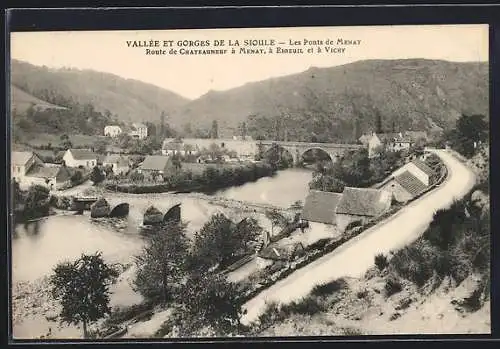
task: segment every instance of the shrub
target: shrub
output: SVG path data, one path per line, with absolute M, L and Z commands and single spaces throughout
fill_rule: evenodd
M 365 289 L 365 290 L 358 291 L 356 294 L 357 298 L 360 299 L 365 299 L 368 295 L 368 290 Z
M 316 285 L 311 292 L 312 295 L 317 296 L 322 296 L 331 294 L 347 288 L 348 286 L 347 282 L 343 279 L 341 278 L 324 284 Z
M 299 301 L 295 301 L 289 304 L 282 305 L 280 311 L 285 315 L 295 314 L 308 315 L 314 315 L 325 310 L 325 308 L 320 304 L 316 298 L 309 296 L 304 298 Z
M 375 264 L 380 271 L 384 270 L 389 264 L 386 256 L 382 254 L 377 254 L 375 257 Z
M 306 250 L 310 251 L 311 250 L 320 250 L 324 248 L 326 244 L 332 240 L 331 238 L 323 238 L 311 244 L 306 247 Z
M 392 276 L 393 277 L 389 277 L 386 281 L 385 288 L 386 297 L 389 297 L 393 295 L 402 291 L 402 285 L 400 281 L 396 278 Z
M 413 282 L 420 287 L 424 285 L 432 276 L 435 270 L 444 269 L 441 265 L 442 261 L 442 252 L 438 250 L 426 241 L 421 239 L 411 245 L 407 246 L 395 253 L 390 262 L 391 267 L 401 276 L 406 279 Z

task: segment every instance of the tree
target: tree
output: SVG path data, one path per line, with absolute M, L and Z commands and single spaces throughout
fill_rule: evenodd
M 92 171 L 90 175 L 90 179 L 94 184 L 95 185 L 101 182 L 105 179 L 105 176 L 98 166 L 95 166 Z
M 148 300 L 164 304 L 179 294 L 179 288 L 183 281 L 186 274 L 186 263 L 189 252 L 189 240 L 186 236 L 186 225 L 169 223 L 156 228 L 156 231 L 152 232 L 143 249 L 141 254 L 136 257 L 137 272 L 134 284 L 138 291 Z
M 26 218 L 35 218 L 43 216 L 48 214 L 48 208 L 49 195 L 50 193 L 48 188 L 44 186 L 40 185 L 31 185 L 29 188 L 25 198 L 25 210 Z
M 245 140 L 247 135 L 247 127 L 246 122 L 243 121 L 239 126 L 239 130 L 240 136 L 241 136 L 243 140 Z
M 141 173 L 137 171 L 132 171 L 130 174 L 130 179 L 134 182 L 140 182 L 144 180 L 144 175 Z
M 60 300 L 62 307 L 60 315 L 61 320 L 69 324 L 83 324 L 83 337 L 88 339 L 88 325 L 104 317 L 105 315 L 110 313 L 109 300 L 109 285 L 118 277 L 119 273 L 116 268 L 105 263 L 100 252 L 90 255 L 83 254 L 80 258 L 73 262 L 64 262 L 59 264 L 55 267 L 54 272 L 50 279 L 51 289 L 51 293 L 54 299 Z
M 262 229 L 256 222 L 251 220 L 245 223 L 236 225 L 232 221 L 222 214 L 214 214 L 195 235 L 192 254 L 191 264 L 194 269 L 204 271 L 208 270 L 217 265 L 225 266 L 230 262 L 237 253 L 245 248 L 248 242 L 255 239 Z
M 78 170 L 77 170 L 71 175 L 70 179 L 73 184 L 81 181 L 83 177 L 82 172 Z
M 160 137 L 164 137 L 165 135 L 165 118 L 166 116 L 164 111 L 162 111 L 160 117 Z
M 271 209 L 273 210 L 266 210 L 265 215 L 271 222 L 271 234 L 275 233 L 274 232 L 274 227 L 277 226 L 283 228 L 287 226 L 291 223 L 290 219 L 276 209 Z
M 453 148 L 466 157 L 471 157 L 475 152 L 475 148 L 478 142 L 487 141 L 488 138 L 489 128 L 488 124 L 483 115 L 463 115 L 457 120 L 455 129 L 451 130 L 446 136 L 448 140 L 452 145 Z
M 216 335 L 226 335 L 237 329 L 240 324 L 240 319 L 243 314 L 242 307 L 243 303 L 236 285 L 227 281 L 225 275 L 213 274 L 210 273 L 205 275 L 195 274 L 188 280 L 183 293 L 184 305 L 186 310 L 186 314 L 196 326 L 198 330 L 208 324 L 216 333 Z
M 102 154 L 106 153 L 107 146 L 107 142 L 106 141 L 102 139 L 98 139 L 94 144 L 94 151 L 100 154 Z
M 211 138 L 213 139 L 217 139 L 218 137 L 218 124 L 217 120 L 213 120 L 211 130 Z
M 69 140 L 69 136 L 66 134 L 64 134 L 60 136 L 60 142 L 61 140 L 60 147 L 61 148 L 62 148 L 65 150 L 72 148 L 73 146 L 72 142 Z
M 382 120 L 380 112 L 377 110 L 375 115 L 376 119 L 375 121 L 376 133 L 383 133 L 382 122 Z

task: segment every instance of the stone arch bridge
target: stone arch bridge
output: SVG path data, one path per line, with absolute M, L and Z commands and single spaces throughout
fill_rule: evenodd
M 333 162 L 336 162 L 336 160 L 348 151 L 357 150 L 364 148 L 364 145 L 354 144 L 347 144 L 325 143 L 292 142 L 278 141 L 260 141 L 258 144 L 264 147 L 264 151 L 268 150 L 275 144 L 282 148 L 286 150 L 291 154 L 293 158 L 294 164 L 298 164 L 302 158 L 305 152 L 315 149 L 319 149 L 327 153 Z

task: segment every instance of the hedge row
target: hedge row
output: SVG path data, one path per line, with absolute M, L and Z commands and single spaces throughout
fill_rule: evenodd
M 274 175 L 275 171 L 270 165 L 263 163 L 234 167 L 225 167 L 209 166 L 200 174 L 195 174 L 187 172 L 174 173 L 170 176 L 165 178 L 164 182 L 158 183 L 125 183 L 117 184 L 108 182 L 105 186 L 106 190 L 123 192 L 135 194 L 168 192 L 175 191 L 211 191 L 237 185 L 241 185 L 248 182 L 254 181 L 260 178 Z

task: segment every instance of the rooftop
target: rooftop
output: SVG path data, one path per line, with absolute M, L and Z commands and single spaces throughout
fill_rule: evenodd
M 152 156 L 147 156 L 141 165 L 141 169 L 146 170 L 152 170 L 163 171 L 167 165 L 169 160 L 170 160 L 170 157 L 166 156 L 156 155 L 150 155 Z
M 26 164 L 30 158 L 34 155 L 33 152 L 28 152 L 22 151 L 24 152 L 13 151 L 11 154 L 11 161 L 12 165 L 22 166 Z
M 52 167 L 38 166 L 34 166 L 26 175 L 31 177 L 46 178 L 51 178 L 56 176 L 60 170 L 60 167 Z
M 386 209 L 390 207 L 392 195 L 388 192 L 383 190 L 368 188 L 363 188 L 345 187 L 340 200 L 337 206 L 336 213 L 339 214 L 346 214 L 362 216 L 370 216 L 374 217 L 383 213 Z
M 406 171 L 401 174 L 395 177 L 395 181 L 401 185 L 405 190 L 413 196 L 415 196 L 423 192 L 427 187 L 427 186 L 416 177 L 412 175 L 409 171 Z
M 428 165 L 422 161 L 418 159 L 414 159 L 413 161 L 412 159 L 412 163 L 423 172 L 428 175 L 431 176 L 435 175 L 435 171 Z
M 302 212 L 302 218 L 308 221 L 329 224 L 335 224 L 335 210 L 342 196 L 342 193 L 325 192 L 323 191 L 311 190 L 305 200 L 305 203 Z
M 68 149 L 68 151 L 70 151 L 73 156 L 74 159 L 79 160 L 96 160 L 98 155 L 89 150 L 83 149 Z
M 128 166 L 129 162 L 129 160 L 125 157 L 121 155 L 117 154 L 110 154 L 103 159 L 103 164 L 111 164 L 115 163 L 119 165 L 123 165 Z

